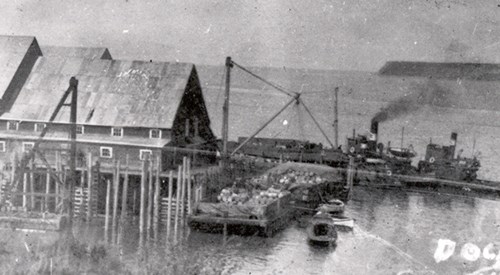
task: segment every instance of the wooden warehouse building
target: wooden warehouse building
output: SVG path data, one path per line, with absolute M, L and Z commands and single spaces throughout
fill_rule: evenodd
M 215 160 L 215 137 L 210 127 L 210 122 L 195 65 L 187 63 L 177 63 L 113 60 L 108 50 L 104 48 L 87 48 L 39 47 L 34 37 L 0 36 L 0 67 L 4 71 L 0 80 L 3 108 L 0 117 L 0 158 L 5 168 L 13 158 L 14 154 L 22 154 L 30 149 L 39 136 L 69 85 L 69 80 L 73 75 L 78 79 L 77 136 L 79 163 L 83 164 L 89 151 L 98 157 L 102 168 L 111 167 L 116 159 L 124 163 L 128 154 L 130 168 L 139 170 L 142 160 L 150 156 L 154 158 L 161 154 L 163 171 L 180 162 L 185 155 L 192 157 L 194 166 L 211 163 Z M 55 151 L 68 148 L 70 107 L 63 107 L 50 127 L 41 147 L 50 163 L 54 163 Z

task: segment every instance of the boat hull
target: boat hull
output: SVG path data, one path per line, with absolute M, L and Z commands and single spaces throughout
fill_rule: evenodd
M 322 218 L 315 218 L 314 217 L 307 229 L 308 241 L 313 244 L 331 244 L 336 242 L 337 238 L 337 232 L 334 224 L 332 220 L 328 218 L 324 218 L 322 214 Z

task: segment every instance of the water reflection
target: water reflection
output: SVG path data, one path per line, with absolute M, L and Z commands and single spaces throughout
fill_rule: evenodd
M 473 271 L 477 268 L 493 263 L 480 260 L 473 262 L 467 262 L 459 256 L 460 250 L 465 243 L 470 242 L 477 244 L 481 249 L 490 242 L 499 240 L 498 220 L 500 213 L 500 202 L 474 198 L 460 197 L 443 194 L 434 194 L 430 193 L 422 194 L 397 191 L 377 190 L 369 188 L 356 189 L 356 199 L 352 201 L 348 211 L 351 215 L 357 218 L 358 225 L 390 242 L 423 264 L 435 270 L 440 274 L 460 274 Z M 457 250 L 452 258 L 444 263 L 436 264 L 433 257 L 439 239 L 450 239 L 457 243 Z M 383 199 L 375 200 L 366 200 L 367 197 L 373 198 L 374 194 Z
M 442 194 L 405 192 L 398 190 L 387 190 L 362 187 L 354 189 L 354 199 L 347 204 L 346 214 L 356 219 L 356 230 L 349 232 L 340 232 L 336 247 L 312 247 L 307 241 L 306 229 L 298 223 L 292 222 L 289 227 L 272 238 L 263 238 L 255 236 L 230 236 L 225 247 L 221 235 L 192 231 L 184 244 L 195 250 L 211 255 L 217 250 L 217 258 L 224 259 L 226 274 L 395 274 L 403 270 L 427 272 L 433 271 L 437 274 L 465 274 L 493 264 L 493 261 L 482 258 L 473 262 L 467 261 L 459 254 L 465 243 L 472 243 L 482 249 L 489 243 L 500 239 L 500 202 L 475 198 L 459 197 Z M 448 239 L 456 243 L 456 250 L 450 258 L 437 264 L 433 257 L 439 239 Z M 126 238 L 129 245 L 134 246 L 137 242 L 132 238 Z

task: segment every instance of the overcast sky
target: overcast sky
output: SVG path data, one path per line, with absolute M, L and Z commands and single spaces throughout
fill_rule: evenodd
M 114 58 L 193 62 L 199 64 L 223 64 L 225 56 L 230 55 L 239 63 L 249 66 L 263 66 L 372 71 L 376 71 L 388 60 L 437 61 L 500 62 L 500 0 L 477 0 L 473 1 L 457 0 L 342 0 L 338 1 L 274 0 L 204 0 L 16 0 L 1 0 L 0 5 L 0 34 L 31 35 L 36 36 L 40 44 L 71 46 L 101 46 L 109 48 Z

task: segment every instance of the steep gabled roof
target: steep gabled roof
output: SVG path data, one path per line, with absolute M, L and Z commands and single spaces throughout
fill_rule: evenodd
M 76 58 L 44 57 L 39 59 L 26 84 L 9 112 L 4 114 L 0 118 L 7 119 L 41 121 L 48 121 L 62 95 L 68 87 L 70 77 L 75 76 L 79 80 L 78 93 L 78 123 L 96 125 L 160 128 L 171 128 L 178 108 L 190 77 L 194 69 L 194 64 L 183 63 L 149 62 L 138 61 L 94 60 Z M 63 108 L 57 117 L 55 121 L 64 123 L 69 121 L 69 108 Z
M 42 45 L 41 48 L 44 57 L 58 57 L 73 58 L 96 59 L 104 59 L 111 60 L 112 57 L 108 49 L 103 47 L 68 47 L 54 46 Z
M 18 71 L 23 60 L 28 54 L 33 54 L 34 58 L 42 54 L 35 37 L 29 36 L 18 36 L 0 35 L 0 98 L 3 98 L 5 93 L 13 81 L 14 77 Z
M 379 74 L 385 76 L 398 76 L 421 77 L 425 77 L 437 79 L 460 79 L 480 81 L 500 81 L 500 64 L 478 63 L 445 63 L 423 62 L 389 61 L 379 70 Z

